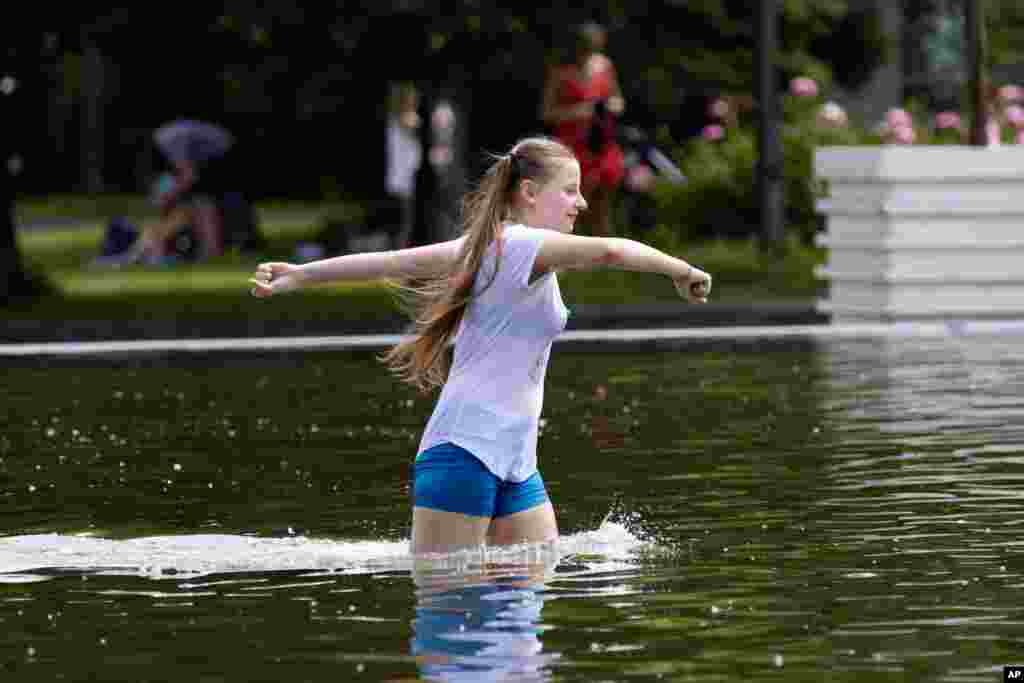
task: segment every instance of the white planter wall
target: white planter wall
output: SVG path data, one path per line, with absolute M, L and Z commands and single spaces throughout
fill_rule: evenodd
M 828 249 L 828 264 L 818 270 L 818 276 L 829 282 L 829 298 L 818 301 L 818 309 L 831 315 L 833 321 L 945 318 L 1024 318 L 1024 145 L 989 148 L 958 146 L 895 146 L 823 147 L 815 151 L 815 173 L 829 184 L 829 198 L 819 202 L 818 209 L 827 216 L 827 228 L 817 242 Z

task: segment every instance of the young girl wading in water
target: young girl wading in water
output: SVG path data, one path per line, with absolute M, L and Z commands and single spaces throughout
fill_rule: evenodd
M 402 250 L 340 256 L 298 266 L 285 263 L 262 263 L 251 280 L 255 297 L 275 295 L 316 283 L 403 277 L 429 283 L 416 289 L 419 303 L 411 336 L 385 354 L 386 364 L 405 380 L 424 391 L 443 388 L 420 443 L 414 466 L 414 500 L 411 549 L 414 554 L 444 552 L 487 544 L 501 545 L 553 541 L 559 536 L 555 515 L 537 467 L 536 448 L 545 374 L 552 342 L 565 326 L 569 315 L 561 299 L 556 273 L 561 270 L 609 268 L 665 274 L 689 302 L 705 302 L 711 286 L 710 275 L 678 259 L 631 239 L 572 236 L 574 222 L 587 205 L 580 193 L 580 167 L 570 149 L 548 138 L 526 138 L 494 162 L 463 205 L 463 237 L 452 241 Z M 454 345 L 450 368 L 447 346 Z

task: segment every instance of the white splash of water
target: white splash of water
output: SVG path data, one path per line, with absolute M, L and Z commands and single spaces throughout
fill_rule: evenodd
M 359 574 L 420 569 L 425 561 L 433 567 L 452 569 L 468 568 L 488 564 L 541 562 L 553 566 L 564 557 L 585 557 L 588 561 L 621 562 L 633 558 L 650 544 L 640 540 L 623 524 L 606 519 L 598 528 L 561 537 L 557 543 L 485 548 L 429 558 L 414 558 L 409 555 L 409 540 L 341 540 L 303 537 L 269 538 L 238 535 L 215 534 L 158 536 L 129 539 L 104 539 L 88 535 L 40 534 L 0 538 L 0 583 L 25 583 L 68 573 L 145 576 L 155 579 L 193 577 L 222 573 L 294 571 L 319 571 L 344 574 Z

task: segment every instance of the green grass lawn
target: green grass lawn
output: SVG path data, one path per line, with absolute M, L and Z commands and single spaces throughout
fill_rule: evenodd
M 152 317 L 297 316 L 312 317 L 347 315 L 362 317 L 397 310 L 393 295 L 382 283 L 361 283 L 320 287 L 270 300 L 256 301 L 249 296 L 247 279 L 261 260 L 292 260 L 297 243 L 315 238 L 327 213 L 358 215 L 358 206 L 287 202 L 259 204 L 260 227 L 269 242 L 264 254 L 229 254 L 202 264 L 167 267 L 133 267 L 111 270 L 88 267 L 101 244 L 106 216 L 119 214 L 139 218 L 152 214 L 142 201 L 131 198 L 92 200 L 71 197 L 21 202 L 18 207 L 19 221 L 77 218 L 77 227 L 21 231 L 18 238 L 24 258 L 34 271 L 45 274 L 62 294 L 10 307 L 5 312 L 12 317 L 85 320 L 137 318 L 143 310 Z M 820 287 L 813 275 L 813 267 L 823 259 L 819 249 L 792 247 L 784 258 L 763 255 L 751 241 L 693 243 L 670 250 L 712 274 L 715 280 L 714 302 L 736 302 L 771 299 L 812 299 Z M 665 277 L 616 271 L 572 272 L 560 277 L 565 298 L 569 304 L 640 303 L 679 301 L 671 284 Z

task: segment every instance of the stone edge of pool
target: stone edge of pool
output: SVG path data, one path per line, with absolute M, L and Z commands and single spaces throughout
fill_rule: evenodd
M 659 342 L 679 342 L 805 339 L 956 338 L 974 336 L 1024 334 L 1024 320 L 965 320 L 809 325 L 759 325 L 617 329 L 578 329 L 565 331 L 556 339 L 556 344 L 655 344 Z M 403 338 L 401 334 L 347 334 L 349 335 L 183 339 L 154 339 L 111 341 L 18 343 L 0 343 L 0 357 L 13 357 L 182 353 L 305 351 L 386 348 Z

